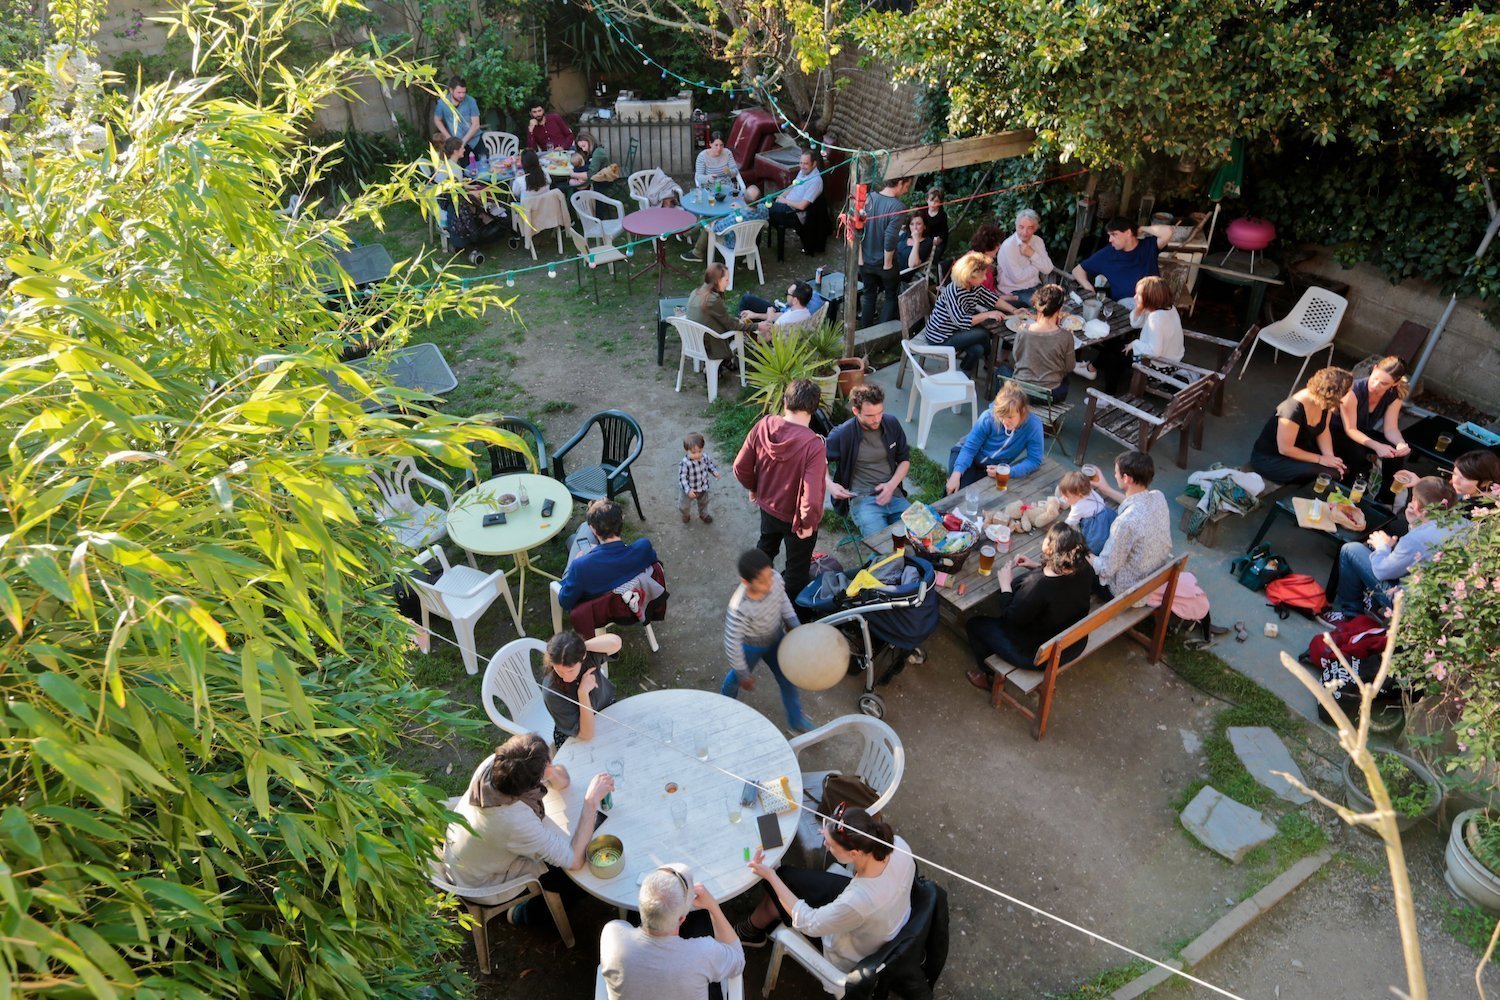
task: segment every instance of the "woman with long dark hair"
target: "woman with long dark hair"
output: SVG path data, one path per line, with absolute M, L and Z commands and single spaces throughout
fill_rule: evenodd
M 740 942 L 748 947 L 764 946 L 769 930 L 784 921 L 811 938 L 820 938 L 824 956 L 845 973 L 896 936 L 910 915 L 910 895 L 916 867 L 906 842 L 895 835 L 890 825 L 874 819 L 864 810 L 840 805 L 822 825 L 824 846 L 837 861 L 854 872 L 851 877 L 815 869 L 788 867 L 773 869 L 763 863 L 764 851 L 758 847 L 749 865 L 766 883 L 767 891 L 755 910 L 735 927 Z

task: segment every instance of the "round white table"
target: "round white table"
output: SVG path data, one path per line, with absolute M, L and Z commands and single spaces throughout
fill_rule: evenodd
M 547 815 L 568 831 L 579 816 L 589 781 L 615 758 L 624 763 L 624 775 L 613 795 L 613 806 L 597 833 L 618 836 L 624 847 L 623 871 L 612 879 L 598 879 L 585 867 L 569 874 L 586 892 L 627 911 L 638 908 L 640 877 L 670 862 L 686 862 L 716 900 L 723 902 L 745 891 L 759 880 L 748 867 L 745 852 L 761 845 L 756 817 L 763 811 L 759 801 L 742 810 L 740 823 L 729 822 L 725 796 L 738 796 L 743 784 L 723 770 L 763 783 L 785 775 L 795 796 L 801 794 L 801 772 L 794 752 L 775 724 L 748 705 L 712 692 L 675 689 L 648 692 L 619 701 L 596 717 L 595 737 L 586 743 L 571 738 L 555 756 L 569 771 L 572 784 L 563 792 L 550 791 L 545 800 Z M 796 834 L 798 809 L 777 816 L 784 846 L 767 851 L 767 863 L 775 866 Z M 678 831 L 671 816 L 671 800 L 684 796 L 690 808 L 686 826 Z M 694 757 L 694 733 L 701 730 L 709 732 L 708 761 Z M 674 722 L 673 743 L 662 746 L 659 725 L 666 718 Z M 669 782 L 678 785 L 675 793 L 665 790 Z
M 564 483 L 549 477 L 530 473 L 514 473 L 490 479 L 458 497 L 447 516 L 447 529 L 450 540 L 469 552 L 496 556 L 513 555 L 518 572 L 517 607 L 523 607 L 527 572 L 531 570 L 555 580 L 559 578 L 532 565 L 527 552 L 552 538 L 566 527 L 572 512 L 572 498 Z M 519 493 L 523 485 L 529 498 L 529 505 L 506 513 L 506 524 L 486 527 L 482 523 L 485 516 L 496 511 L 493 499 L 504 493 Z M 555 504 L 550 516 L 543 518 L 540 510 L 549 498 Z

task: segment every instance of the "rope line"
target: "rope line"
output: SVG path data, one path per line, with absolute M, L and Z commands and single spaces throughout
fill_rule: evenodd
M 898 845 L 861 832 L 861 836 L 880 845 L 908 855 L 914 860 L 1010 903 L 1150 964 L 1231 1000 L 1246 1000 L 1240 996 L 1092 930 L 910 850 L 902 850 Z M 735 780 L 761 787 L 761 782 L 738 774 L 709 760 L 703 760 L 688 752 L 684 746 L 663 742 L 657 733 L 645 730 L 605 714 L 595 713 L 596 720 L 606 720 L 614 725 L 654 742 L 659 748 L 667 749 Z M 792 804 L 799 810 L 815 817 L 820 822 L 838 822 L 832 817 L 795 799 Z M 462 650 L 459 643 L 428 629 L 427 634 Z M 581 703 L 554 689 L 550 693 L 582 709 Z M 541 686 L 532 676 L 531 682 L 541 691 Z

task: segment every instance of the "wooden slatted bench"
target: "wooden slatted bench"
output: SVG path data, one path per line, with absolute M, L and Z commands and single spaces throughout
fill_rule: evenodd
M 1219 525 L 1232 516 L 1239 516 L 1232 511 L 1222 509 L 1211 513 L 1195 541 L 1210 548 L 1215 544 Z M 1179 527 L 1183 534 L 1187 537 L 1191 515 L 1198 509 L 1199 499 L 1185 493 L 1176 497 L 1176 502 L 1183 510 L 1180 520 Z M 1257 498 L 1263 502 L 1267 502 L 1276 494 L 1286 488 L 1285 484 L 1262 479 L 1265 483 Z M 1241 467 L 1240 471 L 1253 471 L 1246 467 Z
M 1034 666 L 1018 667 L 992 654 L 985 662 L 995 674 L 991 690 L 993 707 L 998 708 L 1002 702 L 1013 707 L 1034 722 L 1033 735 L 1039 741 L 1045 735 L 1058 677 L 1122 634 L 1140 642 L 1148 651 L 1152 664 L 1160 660 L 1178 579 L 1189 557 L 1183 554 L 1162 567 L 1131 590 L 1094 609 L 1086 618 L 1044 643 L 1039 649 Z M 1078 657 L 1065 663 L 1061 662 L 1063 650 L 1086 638 L 1087 646 Z M 1166 591 L 1159 607 L 1150 607 L 1143 603 L 1151 593 L 1165 585 Z M 1156 620 L 1148 635 L 1140 632 L 1136 627 L 1152 617 Z M 1022 701 L 1033 696 L 1037 702 L 1034 709 Z

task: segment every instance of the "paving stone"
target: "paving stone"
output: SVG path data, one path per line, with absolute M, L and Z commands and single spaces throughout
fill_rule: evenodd
M 1184 827 L 1207 847 L 1235 863 L 1239 863 L 1247 852 L 1272 838 L 1277 830 L 1257 811 L 1229 798 L 1210 786 L 1204 786 L 1182 813 L 1180 819 Z
M 1310 797 L 1273 772 L 1282 771 L 1305 783 L 1305 778 L 1276 733 L 1268 727 L 1228 727 L 1227 735 L 1242 763 L 1257 781 L 1284 800 L 1298 804 L 1310 802 Z

